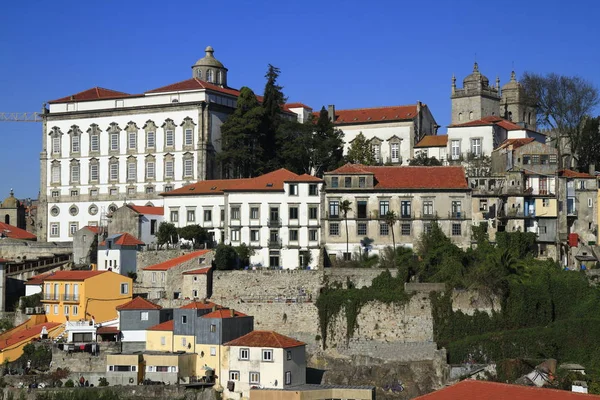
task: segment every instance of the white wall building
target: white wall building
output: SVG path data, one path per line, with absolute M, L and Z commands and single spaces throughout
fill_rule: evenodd
M 135 273 L 137 268 L 137 251 L 145 244 L 126 232 L 108 236 L 104 241 L 98 244 L 98 271 L 112 271 L 119 274 L 126 275 L 129 273 Z
M 191 224 L 198 224 L 208 230 L 215 241 L 237 246 L 244 243 L 254 248 L 255 253 L 249 261 L 254 265 L 289 268 L 296 268 L 300 266 L 316 266 L 318 262 L 320 237 L 320 198 L 323 180 L 309 175 L 298 175 L 285 169 L 281 169 L 255 178 L 203 181 L 164 194 L 165 220 L 181 227 Z
M 224 368 L 221 378 L 221 385 L 225 388 L 224 395 L 233 399 L 249 398 L 249 392 L 252 387 L 280 389 L 306 383 L 306 366 L 305 343 L 272 331 L 253 331 L 241 337 L 225 344 L 229 350 L 224 362 Z

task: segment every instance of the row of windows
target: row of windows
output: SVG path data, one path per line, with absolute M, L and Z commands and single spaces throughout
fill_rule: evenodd
M 329 236 L 341 236 L 340 223 L 336 222 L 329 222 Z M 369 234 L 368 229 L 368 224 L 364 222 L 357 223 L 356 232 L 357 236 L 366 236 Z M 400 223 L 400 234 L 403 236 L 410 236 L 412 233 L 412 223 Z M 379 225 L 379 236 L 390 236 L 390 227 L 387 223 L 381 222 Z M 461 223 L 452 223 L 451 230 L 452 236 L 461 236 L 462 232 Z M 424 232 L 428 234 L 431 230 L 431 223 L 424 223 Z
M 555 154 L 523 154 L 523 165 L 542 165 L 557 164 L 557 160 L 558 156 Z
M 289 184 L 289 195 L 292 196 L 298 196 L 299 194 L 298 188 L 298 184 Z M 309 184 L 309 196 L 316 196 L 319 194 L 318 191 L 318 185 L 316 184 Z
M 51 141 L 51 155 L 60 155 L 62 146 L 62 135 L 57 130 L 52 134 Z M 90 153 L 96 153 L 100 151 L 100 133 L 98 129 L 94 129 L 90 134 L 89 149 Z M 113 131 L 109 133 L 109 149 L 112 153 L 120 151 L 120 132 Z M 164 145 L 165 149 L 174 149 L 176 142 L 176 136 L 175 129 L 167 129 L 164 131 L 165 141 Z M 77 154 L 81 152 L 81 134 L 75 132 L 70 135 L 71 139 L 70 147 L 71 153 Z M 156 131 L 147 131 L 145 134 L 145 150 L 156 150 Z M 127 141 L 126 148 L 133 151 L 138 149 L 138 132 L 127 132 Z M 183 142 L 183 146 L 194 146 L 194 129 L 184 129 Z
M 155 186 L 151 184 L 144 186 L 144 194 L 154 194 L 156 190 Z M 136 187 L 132 186 L 127 188 L 126 189 L 126 194 L 130 197 L 135 196 L 138 192 Z M 113 188 L 108 188 L 108 194 L 111 196 L 118 196 L 120 192 L 120 189 L 116 187 L 111 187 Z M 89 188 L 89 197 L 95 197 L 99 196 L 99 188 Z M 50 192 L 52 198 L 58 198 L 62 195 L 60 190 L 54 190 Z M 70 189 L 69 194 L 72 197 L 76 197 L 80 195 L 79 189 Z M 168 192 L 173 190 L 173 185 L 163 185 L 163 192 Z M 94 206 L 90 206 L 90 215 L 95 215 L 97 212 L 97 208 Z M 113 211 L 112 209 L 111 212 L 116 210 L 116 205 Z M 55 216 L 59 214 L 57 213 Z
M 241 230 L 238 228 L 232 228 L 230 231 L 230 240 L 233 242 L 239 242 L 241 239 Z M 260 241 L 260 229 L 250 229 L 250 243 L 256 243 Z M 299 238 L 299 229 L 289 229 L 288 232 L 289 237 L 288 238 L 289 242 L 298 242 Z M 280 241 L 280 236 L 278 230 L 270 230 L 269 235 L 269 242 L 276 243 Z M 318 229 L 308 229 L 308 241 L 318 241 Z
M 364 219 L 369 218 L 368 207 L 368 202 L 365 200 L 358 200 L 356 206 L 356 210 L 355 214 L 357 219 Z M 401 218 L 412 218 L 412 200 L 402 200 L 400 204 L 400 212 L 396 215 Z M 339 218 L 341 213 L 345 210 L 341 210 L 339 200 L 329 200 L 329 218 Z M 434 200 L 424 200 L 422 203 L 422 215 L 432 217 L 434 216 Z M 390 200 L 379 200 L 379 206 L 378 215 L 382 218 L 391 211 L 390 208 Z M 453 217 L 460 217 L 462 208 L 460 200 L 453 200 L 451 203 L 451 211 Z
M 230 219 L 238 222 L 241 218 L 241 206 L 231 206 L 230 211 Z M 260 220 L 260 207 L 256 206 L 249 206 L 249 216 L 250 220 Z M 308 205 L 308 218 L 311 220 L 318 220 L 318 205 Z M 295 220 L 299 219 L 299 206 L 290 206 L 288 216 L 290 220 Z M 269 207 L 269 217 L 270 221 L 279 221 L 279 207 Z M 186 209 L 186 222 L 196 222 L 196 209 Z M 203 212 L 203 223 L 212 222 L 213 215 L 211 209 L 205 209 Z M 171 222 L 179 222 L 179 210 L 170 210 L 170 218 Z M 225 217 L 225 213 L 224 209 L 221 209 L 220 221 L 224 221 Z
M 482 149 L 482 138 L 470 138 L 470 153 L 475 156 L 478 157 L 483 154 Z M 459 159 L 461 155 L 460 140 L 451 140 L 451 159 L 455 160 Z
M 117 158 L 109 160 L 108 171 L 109 181 L 114 182 L 119 181 L 119 163 Z M 126 181 L 138 181 L 138 165 L 136 161 L 128 161 L 126 165 Z M 193 165 L 194 159 L 191 155 L 183 160 L 183 179 L 192 179 L 194 170 Z M 79 161 L 70 161 L 70 183 L 80 183 L 81 177 Z M 51 167 L 51 184 L 61 184 L 61 165 L 59 161 L 53 161 Z M 175 179 L 175 161 L 167 158 L 164 162 L 164 179 Z M 90 163 L 88 183 L 95 183 L 99 182 L 100 174 L 100 167 L 98 163 Z M 146 160 L 145 165 L 145 179 L 148 180 L 156 179 L 156 165 L 155 161 Z
M 78 316 L 79 314 L 79 306 L 77 305 L 70 306 L 67 305 L 63 306 L 63 315 L 68 316 Z M 53 309 L 53 314 L 58 316 L 59 312 L 59 306 L 54 304 Z M 47 304 L 45 306 L 45 311 L 46 315 L 49 315 L 51 310 L 51 306 Z

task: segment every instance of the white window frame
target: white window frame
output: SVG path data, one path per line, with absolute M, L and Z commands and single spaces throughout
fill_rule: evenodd
M 460 157 L 461 152 L 460 149 L 460 140 L 451 140 L 451 159 L 454 160 L 458 160 Z
M 52 154 L 60 154 L 61 152 L 61 140 L 60 136 L 54 136 L 51 138 L 52 146 Z
M 482 155 L 482 139 L 480 138 L 472 138 L 471 141 L 471 152 L 474 156 L 478 157 Z
M 185 129 L 184 140 L 185 145 L 188 146 L 193 145 L 193 129 Z
M 240 372 L 238 371 L 230 371 L 229 376 L 229 380 L 232 381 L 239 381 L 240 379 Z
M 55 237 L 59 236 L 59 223 L 51 223 L 50 226 L 50 235 L 51 237 Z
M 135 132 L 129 132 L 128 137 L 128 149 L 131 150 L 136 150 L 137 148 L 137 133 Z
M 149 316 L 149 312 L 147 311 L 141 311 L 140 314 L 140 320 L 143 321 L 148 321 Z
M 260 385 L 260 373 L 258 372 L 249 372 L 249 383 L 252 385 Z
M 285 374 L 285 384 L 287 385 L 291 385 L 292 381 L 292 376 L 291 371 L 286 371 Z
M 193 159 L 184 159 L 184 172 L 183 176 L 186 178 L 191 177 L 193 177 Z
M 154 149 L 156 146 L 156 138 L 155 133 L 154 131 L 150 131 L 146 133 L 146 147 L 152 149 Z
M 195 210 L 187 210 L 187 222 L 195 222 Z
M 121 283 L 120 286 L 120 294 L 123 295 L 129 294 L 129 284 L 127 283 Z
M 119 175 L 119 167 L 118 163 L 114 162 L 109 165 L 109 179 L 112 181 L 118 181 Z
M 117 133 L 111 133 L 110 136 L 110 150 L 113 151 L 118 151 L 119 149 L 119 134 Z
M 99 178 L 99 165 L 97 164 L 90 164 L 90 181 L 95 182 L 97 182 Z
M 80 136 L 78 135 L 72 135 L 71 138 L 71 152 L 74 153 L 79 153 L 80 151 Z
M 165 131 L 165 146 L 168 147 L 174 147 L 175 137 L 174 130 L 169 129 Z
M 153 161 L 148 161 L 146 164 L 146 178 L 149 179 L 155 179 L 156 177 L 156 173 L 155 162 Z
M 56 164 L 51 166 L 51 182 L 54 183 L 60 183 L 61 181 L 61 175 L 60 164 Z
M 399 162 L 400 148 L 400 143 L 395 142 L 390 144 L 390 152 L 391 162 Z
M 100 147 L 99 144 L 99 134 L 91 134 L 90 137 L 90 151 L 93 152 L 98 152 Z
M 249 348 L 240 348 L 239 351 L 239 360 L 249 360 L 250 350 Z
M 127 167 L 128 180 L 133 180 L 133 181 L 137 180 L 137 162 L 133 161 L 132 162 L 128 162 Z
M 165 178 L 174 178 L 174 161 L 172 160 L 166 160 L 165 163 Z
M 79 182 L 80 180 L 80 165 L 77 163 L 75 163 L 71 165 L 71 182 Z
M 272 362 L 274 361 L 273 354 L 273 349 L 262 349 L 261 352 L 261 360 L 264 362 Z

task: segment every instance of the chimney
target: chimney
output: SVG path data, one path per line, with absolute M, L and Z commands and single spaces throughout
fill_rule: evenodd
M 593 163 L 592 162 L 589 166 L 589 174 L 593 176 L 595 176 L 595 164 Z
M 230 315 L 232 318 L 235 317 L 235 311 L 234 309 L 230 309 Z
M 328 105 L 328 114 L 330 121 L 335 122 L 335 106 L 333 105 Z

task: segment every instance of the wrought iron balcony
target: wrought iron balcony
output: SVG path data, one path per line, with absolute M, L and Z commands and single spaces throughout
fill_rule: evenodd
M 63 297 L 63 301 L 79 302 L 79 294 L 64 294 Z
M 59 301 L 59 299 L 60 297 L 58 293 L 44 293 L 43 296 L 43 300 L 48 301 Z
M 281 227 L 282 225 L 282 223 L 281 218 L 272 218 L 274 219 L 269 219 L 267 223 L 268 227 Z
M 268 240 L 268 248 L 274 249 L 278 249 L 282 248 L 282 243 L 280 239 L 275 239 L 277 240 Z

